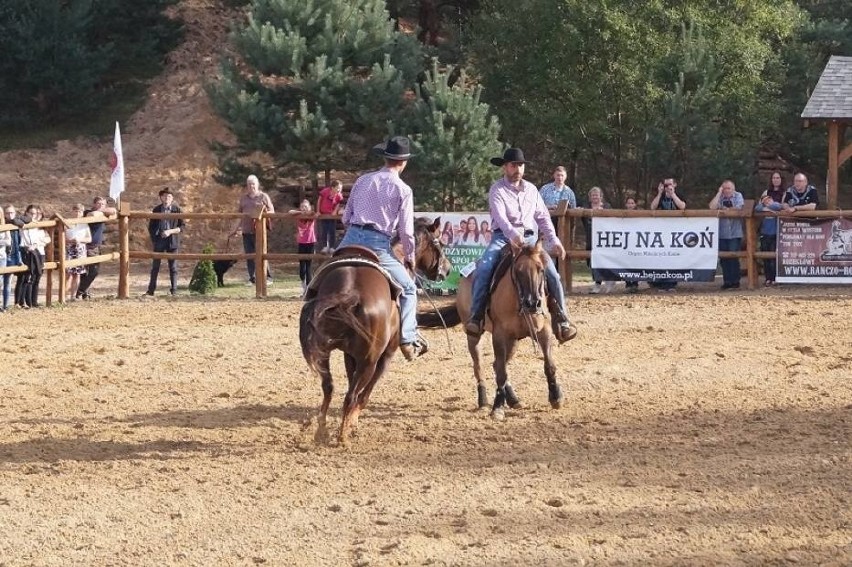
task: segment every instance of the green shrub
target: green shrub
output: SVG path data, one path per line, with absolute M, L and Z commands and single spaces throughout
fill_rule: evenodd
M 189 285 L 189 290 L 194 293 L 206 295 L 215 291 L 217 287 L 217 282 L 212 260 L 200 260 L 195 267 Z M 211 243 L 203 248 L 202 253 L 207 254 L 211 254 L 215 251 Z

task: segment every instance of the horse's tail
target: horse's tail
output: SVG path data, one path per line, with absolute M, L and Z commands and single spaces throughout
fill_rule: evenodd
M 455 304 L 451 304 L 429 312 L 418 313 L 417 318 L 418 326 L 424 328 L 435 328 L 452 327 L 461 323 L 461 317 Z
M 335 348 L 334 344 L 347 335 L 346 331 L 341 332 L 341 328 L 346 329 L 347 327 L 368 342 L 372 337 L 370 329 L 361 322 L 356 313 L 360 303 L 360 296 L 355 289 L 349 288 L 331 296 L 316 298 L 306 303 L 302 311 L 300 323 L 301 334 L 300 338 L 303 347 L 303 351 L 310 366 L 315 369 L 317 360 L 328 355 Z M 309 350 L 305 348 L 309 343 L 313 347 Z

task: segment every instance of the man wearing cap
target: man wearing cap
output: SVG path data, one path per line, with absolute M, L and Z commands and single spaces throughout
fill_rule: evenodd
M 399 177 L 411 156 L 409 138 L 402 136 L 395 136 L 383 144 L 374 147 L 373 152 L 383 157 L 385 164 L 383 168 L 359 177 L 352 188 L 341 220 L 347 229 L 339 246 L 358 245 L 372 249 L 378 255 L 381 266 L 387 270 L 403 290 L 400 297 L 401 329 L 400 349 L 406 359 L 410 361 L 426 352 L 427 344 L 416 332 L 417 299 L 416 286 L 408 270 L 413 270 L 415 250 L 413 199 L 412 189 Z M 391 239 L 397 233 L 403 246 L 405 266 L 395 258 L 391 250 Z
M 154 253 L 177 253 L 179 249 L 179 235 L 184 224 L 183 219 L 177 218 L 168 218 L 156 219 L 149 219 L 148 231 L 152 241 Z M 161 203 L 153 208 L 152 213 L 181 213 L 180 208 L 173 204 L 173 193 L 169 188 L 165 188 L 158 192 Z M 155 258 L 152 263 L 151 273 L 146 295 L 153 296 L 157 286 L 158 276 L 161 264 L 161 259 Z M 169 258 L 168 263 L 170 282 L 170 294 L 175 296 L 177 288 L 177 277 L 176 260 Z
M 489 284 L 502 248 L 511 241 L 518 245 L 534 244 L 540 234 L 546 246 L 560 258 L 564 258 L 565 251 L 556 234 L 549 211 L 536 187 L 531 183 L 523 179 L 526 162 L 522 150 L 518 148 L 508 148 L 502 158 L 492 158 L 490 163 L 502 167 L 504 176 L 492 185 L 489 191 L 489 208 L 494 229 L 491 242 L 481 258 L 475 272 L 471 316 L 465 325 L 465 332 L 478 337 L 482 332 Z M 548 253 L 545 274 L 554 331 L 560 343 L 573 339 L 577 333 L 577 328 L 568 320 L 563 288 L 552 258 Z

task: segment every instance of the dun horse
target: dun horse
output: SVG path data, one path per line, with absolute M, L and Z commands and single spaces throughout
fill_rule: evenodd
M 503 272 L 498 267 L 498 279 L 491 295 L 485 329 L 491 333 L 495 360 L 493 364 L 496 381 L 496 393 L 492 409 L 492 417 L 503 419 L 505 403 L 514 408 L 520 408 L 521 404 L 508 380 L 507 367 L 516 350 L 518 342 L 524 338 L 531 337 L 541 349 L 544 359 L 544 370 L 547 381 L 549 402 L 553 408 L 558 409 L 563 399 L 561 389 L 556 379 L 556 369 L 552 355 L 553 336 L 548 318 L 543 309 L 545 282 L 545 253 L 539 240 L 534 246 L 507 244 L 503 254 L 511 253 L 511 265 Z M 472 278 L 464 278 L 460 281 L 455 305 L 440 309 L 447 325 L 455 325 L 469 318 L 472 300 Z M 468 348 L 473 364 L 474 375 L 477 382 L 478 404 L 479 408 L 487 407 L 487 396 L 481 370 L 480 337 L 468 337 Z M 426 327 L 439 326 L 437 315 L 422 314 L 419 318 L 420 325 Z
M 331 351 L 342 350 L 349 388 L 344 399 L 338 440 L 341 445 L 347 444 L 350 431 L 356 427 L 360 412 L 365 406 L 376 383 L 386 370 L 399 345 L 400 318 L 396 300 L 399 291 L 379 267 L 372 251 L 357 246 L 337 250 L 334 259 L 319 270 L 309 288 L 300 318 L 300 341 L 303 355 L 310 368 L 321 377 L 323 396 L 315 439 L 319 442 L 328 442 L 326 420 L 333 390 L 333 383 L 329 362 Z M 451 269 L 439 239 L 440 218 L 433 221 L 419 217 L 415 222 L 415 271 L 432 280 L 443 279 Z M 398 257 L 402 256 L 401 244 L 397 243 L 394 249 Z

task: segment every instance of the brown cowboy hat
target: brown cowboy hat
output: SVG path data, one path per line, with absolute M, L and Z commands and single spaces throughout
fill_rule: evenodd
M 372 151 L 376 154 L 392 160 L 403 161 L 410 159 L 414 155 L 410 151 L 410 142 L 408 138 L 404 136 L 395 136 L 384 142 L 373 147 Z
M 492 158 L 489 162 L 496 166 L 502 166 L 507 163 L 518 163 L 531 164 L 532 162 L 525 160 L 523 152 L 520 148 L 509 148 L 505 150 L 502 158 L 498 157 Z

